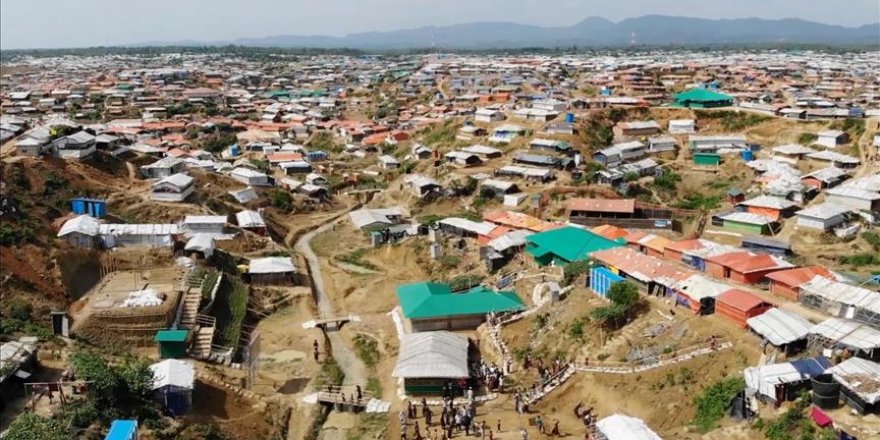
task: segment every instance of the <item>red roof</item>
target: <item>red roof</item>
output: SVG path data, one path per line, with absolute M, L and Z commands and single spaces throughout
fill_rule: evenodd
M 665 249 L 674 251 L 683 252 L 689 250 L 699 249 L 704 247 L 702 242 L 698 239 L 686 239 L 688 240 L 683 240 L 667 245 Z
M 602 225 L 592 228 L 591 231 L 595 233 L 611 240 L 615 240 L 619 238 L 625 237 L 631 233 L 628 230 L 611 225 Z
M 604 212 L 615 213 L 633 213 L 635 209 L 635 199 L 592 199 L 578 198 L 567 201 L 567 209 L 574 211 Z
M 751 293 L 737 289 L 732 289 L 722 293 L 716 297 L 716 303 L 723 303 L 741 311 L 747 311 L 760 306 L 766 303 L 763 299 Z
M 285 162 L 299 161 L 303 159 L 303 155 L 301 153 L 293 152 L 278 152 L 267 156 L 267 158 L 270 163 Z
M 591 258 L 604 264 L 613 266 L 624 272 L 634 276 L 642 276 L 658 281 L 663 278 L 667 281 L 681 281 L 695 274 L 693 270 L 681 267 L 671 262 L 643 254 L 629 247 L 619 247 L 591 253 Z
M 810 266 L 812 267 L 797 268 L 778 271 L 768 274 L 767 277 L 772 280 L 791 287 L 797 287 L 808 282 L 818 275 L 830 279 L 836 279 L 832 272 L 826 268 L 818 266 Z
M 752 254 L 748 252 L 733 252 L 725 254 L 709 257 L 707 260 L 729 268 L 737 272 L 744 273 L 754 272 L 763 270 L 772 269 L 780 267 L 780 263 L 769 254 Z

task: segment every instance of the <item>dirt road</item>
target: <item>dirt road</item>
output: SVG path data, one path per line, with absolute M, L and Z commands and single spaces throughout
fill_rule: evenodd
M 311 248 L 310 243 L 315 236 L 332 228 L 345 218 L 346 212 L 336 219 L 318 228 L 303 235 L 295 244 L 295 250 L 303 255 L 307 261 L 318 308 L 324 316 L 333 316 L 337 313 L 325 290 L 324 281 L 321 271 L 320 261 Z M 339 332 L 327 332 L 327 336 L 330 342 L 333 357 L 345 373 L 344 385 L 366 384 L 367 373 L 366 369 L 362 362 L 348 345 L 345 340 Z

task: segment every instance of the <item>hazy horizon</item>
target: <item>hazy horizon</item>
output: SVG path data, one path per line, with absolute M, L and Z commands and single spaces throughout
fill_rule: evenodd
M 247 2 L 231 0 L 188 0 L 184 1 L 154 0 L 149 7 L 136 10 L 120 6 L 120 1 L 102 0 L 55 1 L 49 0 L 3 0 L 0 4 L 0 49 L 59 48 L 132 45 L 153 42 L 171 43 L 181 41 L 209 42 L 283 35 L 313 35 L 342 36 L 353 33 L 494 21 L 511 22 L 542 26 L 570 26 L 590 16 L 596 16 L 615 21 L 647 15 L 664 15 L 716 19 L 754 18 L 769 19 L 795 18 L 829 24 L 853 27 L 880 22 L 880 3 L 876 0 L 846 0 L 833 3 L 814 0 L 800 0 L 795 11 L 791 2 L 779 0 L 748 0 L 720 3 L 691 0 L 668 1 L 648 0 L 613 1 L 609 0 L 559 0 L 549 8 L 540 0 L 449 0 L 441 4 L 422 0 L 378 0 L 368 1 L 340 0 L 316 3 L 299 0 L 254 0 Z

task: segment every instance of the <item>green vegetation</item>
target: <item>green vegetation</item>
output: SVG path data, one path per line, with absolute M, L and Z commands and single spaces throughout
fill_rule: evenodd
M 380 380 L 376 376 L 368 378 L 365 390 L 370 393 L 373 397 L 378 399 L 382 397 L 382 388 Z
M 360 358 L 368 368 L 375 368 L 379 361 L 380 355 L 378 348 L 378 342 L 373 338 L 362 333 L 357 333 L 354 338 L 354 343 L 357 353 Z
M 699 210 L 711 210 L 719 207 L 722 197 L 716 195 L 708 196 L 698 193 L 692 193 L 686 195 L 684 199 L 677 204 L 677 207 L 684 209 Z
M 422 139 L 423 143 L 429 146 L 432 146 L 440 144 L 449 144 L 454 142 L 458 128 L 450 122 L 447 122 L 442 125 L 431 128 L 426 131 Z
M 827 428 L 823 429 L 817 428 L 813 422 L 806 414 L 806 409 L 810 407 L 810 401 L 809 396 L 803 396 L 781 416 L 771 421 L 758 420 L 753 427 L 764 432 L 764 433 L 769 440 L 834 440 L 838 438 L 837 434 L 833 429 Z
M 205 277 L 204 281 L 202 285 L 202 297 L 205 299 L 209 299 L 212 291 L 219 278 L 219 272 L 212 270 L 205 272 Z
M 851 265 L 857 267 L 877 265 L 880 265 L 880 258 L 877 254 L 868 252 L 869 253 L 863 253 L 846 256 L 842 257 L 841 260 L 842 263 Z
M 456 292 L 468 289 L 479 284 L 483 281 L 485 277 L 481 275 L 460 275 L 455 277 L 448 281 L 448 285 L 449 284 L 452 291 Z
M 247 311 L 249 294 L 248 285 L 236 278 L 230 277 L 224 277 L 215 299 L 214 311 L 218 333 L 218 343 L 224 347 L 236 349 L 239 343 L 243 324 Z
M 205 137 L 200 141 L 201 148 L 212 153 L 219 153 L 237 142 L 236 136 L 234 133 L 220 132 L 221 133 L 212 134 Z
M 861 237 L 872 246 L 874 250 L 880 252 L 880 234 L 873 232 L 868 231 L 861 234 Z
M 703 433 L 708 432 L 717 427 L 718 421 L 722 419 L 727 412 L 728 407 L 734 396 L 745 388 L 745 381 L 740 377 L 732 377 L 724 379 L 705 388 L 699 395 L 695 397 L 696 413 L 693 423 Z
M 59 421 L 40 416 L 31 412 L 24 412 L 13 421 L 9 426 L 4 436 L 4 440 L 66 440 L 75 437 Z
M 334 359 L 330 358 L 323 363 L 319 372 L 315 380 L 315 389 L 321 389 L 329 385 L 341 385 L 344 379 L 345 375 L 342 369 Z
M 31 318 L 32 310 L 32 306 L 28 303 L 18 298 L 9 301 L 9 306 L 8 315 L 10 319 L 22 321 L 29 321 Z
M 865 133 L 865 120 L 856 118 L 847 118 L 842 121 L 836 121 L 829 126 L 833 129 L 836 129 L 844 131 L 848 133 L 853 141 L 855 141 Z
M 119 361 L 110 362 L 99 354 L 92 351 L 79 351 L 71 355 L 70 361 L 72 369 L 78 379 L 91 382 L 88 388 L 85 402 L 69 402 L 62 410 L 61 417 L 66 420 L 66 425 L 84 428 L 96 422 L 105 425 L 115 419 L 135 418 L 141 420 L 158 418 L 159 414 L 152 398 L 153 375 L 147 360 L 128 356 Z
M 282 189 L 276 189 L 278 188 L 270 190 L 267 194 L 271 205 L 276 208 L 285 213 L 290 213 L 293 209 L 293 197 L 289 192 Z
M 361 248 L 347 254 L 338 255 L 334 258 L 338 261 L 362 267 L 367 269 L 374 270 L 378 270 L 378 267 L 371 263 L 363 260 L 364 255 L 369 251 L 369 248 Z
M 310 150 L 318 150 L 330 153 L 338 153 L 342 151 L 345 146 L 334 142 L 332 133 L 328 131 L 319 131 L 312 136 L 308 143 Z
M 445 268 L 449 269 L 456 268 L 460 265 L 461 261 L 459 257 L 452 255 L 443 255 L 438 260 L 441 265 Z
M 613 284 L 608 291 L 608 298 L 611 302 L 610 305 L 597 308 L 591 311 L 590 316 L 594 322 L 601 326 L 618 328 L 621 323 L 626 321 L 630 316 L 639 301 L 639 295 L 638 288 L 633 284 L 627 281 L 624 281 Z
M 592 266 L 591 262 L 587 260 L 582 260 L 580 261 L 575 261 L 568 264 L 563 267 L 563 275 L 562 286 L 570 286 L 580 275 L 588 273 Z
M 739 131 L 765 122 L 771 119 L 771 117 L 749 112 L 742 112 L 726 110 L 714 111 L 695 110 L 695 114 L 699 120 L 718 120 L 724 129 L 730 131 Z
M 662 190 L 671 192 L 675 191 L 677 184 L 681 181 L 681 177 L 673 171 L 667 171 L 661 175 L 654 178 L 653 186 Z
M 585 325 L 585 319 L 581 318 L 577 318 L 567 327 L 567 334 L 572 338 L 581 341 L 585 333 L 584 329 Z
M 798 143 L 802 145 L 809 146 L 816 142 L 818 138 L 817 134 L 811 133 L 802 133 L 798 138 Z
M 35 336 L 44 341 L 55 339 L 55 335 L 48 329 L 32 321 L 31 319 L 23 320 L 11 318 L 4 318 L 0 320 L 0 335 L 9 335 L 15 333 L 23 333 L 31 336 Z

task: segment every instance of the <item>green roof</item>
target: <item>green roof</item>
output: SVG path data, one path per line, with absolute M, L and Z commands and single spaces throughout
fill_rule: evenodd
M 161 330 L 156 333 L 155 341 L 160 342 L 186 342 L 189 332 L 188 330 Z
M 692 102 L 707 102 L 730 101 L 734 100 L 731 96 L 705 89 L 698 88 L 694 88 L 676 95 L 674 99 L 678 102 L 683 102 L 687 101 Z
M 397 296 L 406 318 L 411 319 L 417 319 L 436 318 L 450 316 L 484 314 L 491 312 L 501 312 L 524 309 L 524 304 L 514 291 L 495 291 L 480 285 L 464 292 L 453 293 L 450 286 L 442 283 L 423 282 L 408 284 L 397 286 Z
M 576 261 L 585 259 L 592 253 L 606 249 L 624 246 L 624 242 L 611 240 L 585 229 L 568 226 L 531 235 L 526 238 L 527 244 L 526 251 L 538 259 L 550 254 L 566 262 Z

